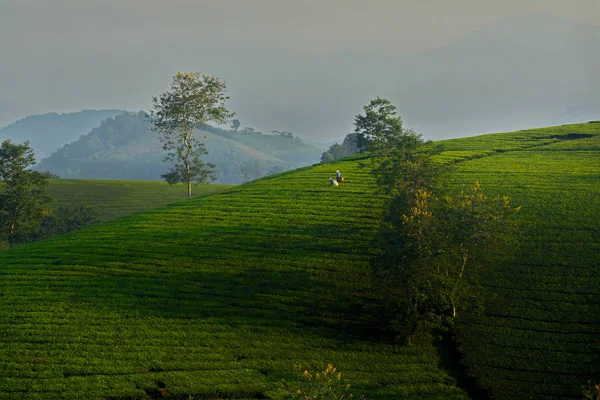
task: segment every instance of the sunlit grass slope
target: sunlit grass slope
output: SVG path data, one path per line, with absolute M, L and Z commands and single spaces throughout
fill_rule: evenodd
M 507 260 L 491 266 L 483 281 L 490 293 L 483 316 L 465 315 L 460 320 L 459 343 L 468 371 L 482 388 L 490 389 L 493 399 L 538 399 L 581 398 L 581 385 L 590 380 L 600 382 L 600 247 L 600 123 L 589 123 L 454 140 L 440 143 L 445 152 L 438 159 L 449 164 L 459 160 L 448 184 L 456 188 L 479 180 L 487 191 L 509 195 L 515 205 L 522 205 L 520 243 L 515 260 Z
M 145 398 L 164 386 L 179 398 L 262 398 L 272 396 L 272 387 L 283 378 L 290 379 L 293 363 L 312 364 L 321 368 L 332 362 L 351 382 L 355 391 L 374 399 L 467 398 L 438 366 L 440 359 L 433 348 L 418 346 L 396 348 L 368 339 L 368 306 L 377 293 L 368 280 L 369 242 L 377 227 L 382 198 L 374 193 L 373 180 L 354 160 L 311 167 L 264 179 L 221 193 L 126 217 L 75 233 L 0 253 L 0 398 Z M 490 267 L 483 281 L 491 293 L 483 315 L 460 315 L 458 340 L 468 372 L 497 399 L 552 399 L 580 397 L 580 385 L 600 376 L 600 286 L 600 124 L 583 124 L 443 141 L 438 161 L 455 166 L 447 183 L 452 190 L 479 180 L 486 191 L 510 195 L 515 205 L 522 205 L 521 243 L 516 260 L 503 260 Z M 326 181 L 339 167 L 350 182 L 334 189 Z
M 0 399 L 102 398 L 145 398 L 165 387 L 177 398 L 270 398 L 280 379 L 293 379 L 293 365 L 298 363 L 321 368 L 332 362 L 345 376 L 356 394 L 366 393 L 369 399 L 466 399 L 466 395 L 440 367 L 436 349 L 427 346 L 395 347 L 368 339 L 370 302 L 377 294 L 368 281 L 370 241 L 378 225 L 382 199 L 374 193 L 373 179 L 353 161 L 306 168 L 264 179 L 220 193 L 130 216 L 71 234 L 0 253 Z M 328 179 L 339 167 L 348 181 L 339 187 L 329 186 Z
M 118 217 L 162 206 L 185 199 L 187 195 L 187 189 L 182 185 L 169 185 L 165 182 L 157 181 L 92 180 L 81 179 L 56 179 L 51 181 L 47 191 L 53 196 L 55 205 L 67 203 L 73 205 L 92 205 L 96 212 L 96 217 L 102 221 L 112 220 Z M 221 191 L 233 186 L 231 185 L 210 184 L 206 185 L 193 185 L 193 197 L 203 196 Z

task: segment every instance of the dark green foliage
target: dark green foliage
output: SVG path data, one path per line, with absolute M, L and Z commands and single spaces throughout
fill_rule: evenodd
M 380 151 L 384 150 L 414 148 L 423 143 L 422 135 L 409 129 L 403 129 L 401 117 L 396 115 L 396 108 L 389 100 L 377 97 L 364 107 L 364 115 L 360 114 L 355 116 L 355 132 L 347 135 L 341 144 L 333 144 L 321 157 L 322 162 L 330 161 L 350 156 L 365 151 Z
M 82 204 L 75 206 L 68 204 L 60 204 L 58 208 L 45 213 L 41 221 L 39 230 L 35 238 L 42 239 L 74 231 L 93 224 L 97 221 L 96 212 L 92 206 Z
M 364 107 L 364 115 L 359 114 L 355 116 L 355 132 L 357 135 L 357 146 L 360 151 L 370 150 L 375 151 L 392 148 L 414 147 L 422 143 L 422 137 L 420 134 L 408 129 L 403 129 L 401 117 L 396 115 L 396 108 L 389 100 L 377 97 Z
M 418 330 L 426 331 L 452 329 L 457 310 L 474 309 L 482 303 L 480 286 L 478 282 L 480 271 L 487 262 L 487 257 L 509 240 L 513 222 L 508 220 L 514 210 L 506 197 L 489 198 L 483 194 L 477 182 L 471 191 L 462 191 L 456 196 L 447 196 L 435 185 L 441 181 L 441 169 L 421 147 L 424 143 L 420 135 L 402 130 L 400 125 L 400 134 L 389 133 L 387 138 L 380 138 L 377 146 L 380 150 L 373 159 L 374 166 L 373 170 L 381 190 L 390 195 L 379 242 L 382 252 L 374 264 L 375 275 L 388 297 L 384 306 L 392 334 L 404 342 L 409 342 Z M 387 103 L 386 113 L 394 110 Z
M 27 141 L 22 144 L 14 144 L 9 140 L 5 140 L 0 147 L 0 184 L 4 190 L 0 194 L 0 242 L 7 242 L 9 247 L 27 241 L 39 225 L 46 205 L 51 199 L 46 190 L 49 179 L 49 174 L 29 170 L 35 163 L 35 156 Z
M 384 285 L 392 292 L 391 299 L 397 303 L 397 310 L 393 320 L 393 330 L 402 341 L 409 342 L 417 331 L 442 331 L 454 329 L 454 321 L 459 310 L 477 311 L 483 303 L 483 291 L 479 281 L 482 271 L 492 258 L 511 241 L 515 223 L 513 215 L 518 209 L 512 208 L 507 197 L 487 198 L 477 182 L 472 189 L 462 191 L 454 197 L 439 198 L 425 188 L 420 188 L 405 198 L 401 195 L 395 198 L 387 218 L 388 224 L 384 233 L 385 253 L 376 265 L 376 276 L 384 279 Z
M 358 134 L 353 133 L 346 135 L 346 136 L 341 144 L 336 143 L 330 146 L 328 150 L 322 154 L 321 158 L 321 162 L 331 161 L 347 157 L 359 153 L 358 142 Z
M 358 136 L 357 139 L 358 148 L 362 150 L 379 150 L 389 145 L 391 139 L 396 135 L 402 131 L 402 118 L 396 115 L 396 108 L 389 100 L 377 97 L 367 105 L 363 107 L 365 115 L 355 115 L 355 132 Z

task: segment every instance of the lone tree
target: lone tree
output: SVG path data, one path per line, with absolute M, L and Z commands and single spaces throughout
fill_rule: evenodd
M 158 97 L 153 97 L 153 109 L 150 113 L 150 118 L 155 130 L 159 133 L 163 148 L 168 154 L 164 161 L 175 162 L 175 166 L 168 172 L 162 176 L 169 184 L 186 183 L 188 191 L 188 199 L 191 199 L 191 182 L 206 183 L 210 179 L 216 179 L 213 164 L 203 162 L 200 157 L 208 153 L 203 143 L 199 142 L 193 135 L 195 128 L 202 128 L 207 122 L 226 123 L 234 114 L 224 105 L 227 99 L 225 82 L 218 77 L 195 73 L 177 73 L 173 78 L 170 91 L 164 92 Z
M 44 215 L 44 206 L 52 199 L 45 191 L 51 174 L 28 170 L 35 165 L 35 156 L 27 141 L 22 144 L 14 144 L 9 140 L 5 140 L 0 147 L 0 182 L 4 190 L 0 195 L 0 239 L 8 242 L 10 247 L 21 241 L 25 241 L 28 235 L 32 234 L 39 225 Z
M 240 120 L 238 119 L 234 119 L 232 120 L 231 129 L 237 132 L 241 124 Z
M 373 173 L 380 189 L 387 197 L 383 224 L 379 235 L 380 253 L 373 261 L 374 277 L 385 299 L 382 317 L 388 319 L 390 333 L 408 343 L 416 332 L 451 331 L 456 317 L 461 310 L 477 310 L 481 308 L 484 289 L 479 280 L 487 265 L 509 255 L 512 251 L 517 225 L 516 214 L 520 207 L 513 207 L 506 196 L 486 196 L 477 181 L 472 188 L 449 195 L 443 180 L 446 170 L 431 157 L 438 149 L 427 145 L 421 134 L 402 128 L 402 120 L 396 113 L 396 109 L 387 99 L 377 98 L 364 107 L 365 114 L 355 117 L 355 132 L 365 149 L 376 152 L 371 159 Z
M 452 196 L 439 196 L 424 185 L 409 182 L 405 190 L 392 199 L 386 220 L 387 225 L 385 254 L 388 262 L 380 267 L 396 295 L 393 323 L 395 334 L 407 341 L 420 329 L 451 331 L 459 310 L 477 310 L 482 308 L 484 288 L 479 281 L 487 265 L 498 261 L 498 256 L 509 254 L 516 223 L 515 215 L 520 207 L 512 207 L 507 196 L 488 196 L 484 194 L 479 183 Z
M 421 135 L 411 130 L 403 129 L 401 117 L 396 115 L 396 108 L 389 100 L 378 97 L 363 107 L 364 115 L 355 115 L 355 130 L 357 146 L 359 151 L 374 151 L 396 147 L 413 147 L 422 143 L 422 139 Z

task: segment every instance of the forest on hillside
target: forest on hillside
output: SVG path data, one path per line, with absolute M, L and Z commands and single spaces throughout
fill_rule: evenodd
M 105 110 L 85 110 L 72 113 L 60 114 L 56 112 L 37 115 L 32 115 L 19 120 L 9 125 L 0 128 L 0 142 L 9 139 L 16 143 L 21 143 L 28 140 L 35 153 L 37 161 L 49 156 L 63 144 L 72 142 L 99 126 L 102 120 L 124 113 L 125 110 L 113 109 Z
M 42 160 L 35 168 L 40 171 L 48 171 L 63 178 L 129 179 L 140 180 L 161 180 L 161 175 L 171 166 L 164 162 L 165 154 L 157 133 L 153 130 L 144 112 L 126 113 L 106 119 L 96 128 L 76 141 L 65 145 L 48 158 Z M 205 160 L 216 165 L 217 183 L 241 183 L 279 172 L 318 162 L 323 149 L 305 143 L 292 135 L 266 134 L 250 129 L 239 131 L 229 131 L 209 126 L 197 134 L 201 142 L 205 143 L 208 153 Z

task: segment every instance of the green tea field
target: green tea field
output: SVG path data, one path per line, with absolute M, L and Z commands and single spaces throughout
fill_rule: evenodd
M 426 345 L 392 346 L 372 338 L 371 306 L 379 295 L 369 278 L 369 262 L 384 200 L 375 190 L 373 177 L 359 165 L 363 160 L 357 157 L 268 177 L 218 193 L 130 215 L 76 232 L 0 253 L 0 399 L 150 399 L 168 397 L 186 399 L 277 399 L 281 379 L 294 380 L 294 363 L 322 369 L 330 362 L 341 371 L 356 397 L 364 393 L 368 399 L 469 399 L 444 367 L 437 349 Z M 483 282 L 488 290 L 485 313 L 459 315 L 458 344 L 467 373 L 495 399 L 580 399 L 581 385 L 591 378 L 600 381 L 600 292 L 596 279 L 600 272 L 600 124 L 583 124 L 442 141 L 438 161 L 453 167 L 446 183 L 451 191 L 479 179 L 485 191 L 509 195 L 514 205 L 522 205 L 520 239 L 517 259 L 502 259 L 487 268 Z M 339 187 L 330 186 L 327 180 L 339 168 L 348 180 Z
M 453 379 L 440 366 L 437 351 L 430 347 L 397 348 L 363 338 L 359 333 L 369 329 L 365 309 L 376 294 L 368 283 L 370 240 L 378 225 L 382 199 L 374 194 L 372 178 L 353 161 L 305 168 L 234 188 L 221 193 L 125 217 L 74 233 L 0 253 L 0 399 L 93 398 L 149 398 L 165 388 L 177 398 L 273 398 L 282 379 L 293 379 L 295 363 L 322 369 L 330 362 L 343 372 L 357 395 L 364 393 L 371 399 L 467 399 L 466 393 L 456 387 Z M 349 182 L 339 187 L 329 186 L 328 179 L 338 167 L 344 171 Z
M 79 179 L 53 179 L 48 188 L 48 193 L 52 195 L 56 204 L 92 205 L 95 210 L 100 221 L 112 220 L 125 215 L 162 206 L 185 199 L 187 195 L 184 185 L 169 185 L 165 182 L 159 181 L 122 181 Z M 222 191 L 231 187 L 233 185 L 210 184 L 206 185 L 193 185 L 193 197 L 198 197 Z
M 581 398 L 581 386 L 589 380 L 600 382 L 600 288 L 598 284 L 600 273 L 600 123 L 590 123 L 441 142 L 446 151 L 440 158 L 450 162 L 449 155 L 466 158 L 453 170 L 449 184 L 457 187 L 479 180 L 483 186 L 498 194 L 509 194 L 514 205 L 522 205 L 520 241 L 516 259 L 503 261 L 491 267 L 482 281 L 490 293 L 483 316 L 467 315 L 460 319 L 459 346 L 469 373 L 480 386 L 490 391 L 493 399 L 542 399 Z

